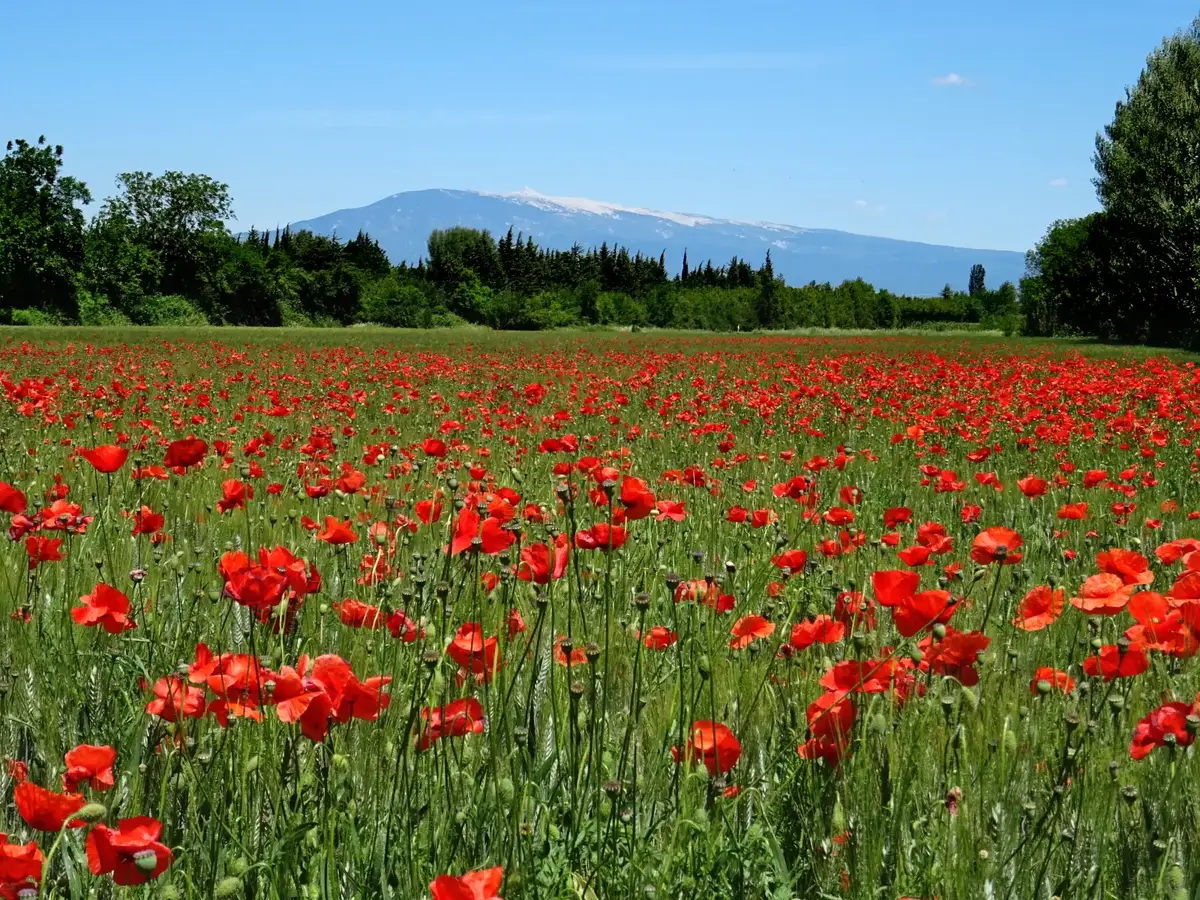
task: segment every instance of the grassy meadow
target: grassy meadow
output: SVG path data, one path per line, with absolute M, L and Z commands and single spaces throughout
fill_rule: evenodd
M 1200 379 L 1190 355 L 986 335 L 709 334 L 680 332 L 21 328 L 0 331 L 0 508 L 11 539 L 0 558 L 4 599 L 0 617 L 0 895 L 63 897 L 429 898 L 433 900 L 659 898 L 1189 898 L 1200 892 L 1200 805 L 1193 740 L 1200 727 L 1200 438 Z

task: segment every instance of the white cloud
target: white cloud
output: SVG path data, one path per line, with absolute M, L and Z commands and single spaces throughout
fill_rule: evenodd
M 952 72 L 945 75 L 935 77 L 932 81 L 934 85 L 945 87 L 970 87 L 975 86 L 976 82 L 972 79 L 955 72 Z
M 864 199 L 855 199 L 852 204 L 856 211 L 865 215 L 878 215 L 886 211 L 886 206 L 882 205 L 875 205 Z
M 1049 181 L 1049 186 L 1056 188 L 1061 188 L 1066 186 L 1068 182 L 1066 178 L 1062 177 L 1058 177 Z

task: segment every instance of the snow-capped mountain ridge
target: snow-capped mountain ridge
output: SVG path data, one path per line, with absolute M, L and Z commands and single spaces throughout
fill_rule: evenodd
M 685 249 L 693 267 L 709 259 L 721 266 L 737 255 L 757 266 L 770 248 L 776 272 L 793 284 L 863 278 L 878 287 L 909 295 L 935 295 L 946 283 L 965 289 L 972 264 L 983 263 L 993 288 L 1006 280 L 1017 281 L 1024 271 L 1024 254 L 1008 251 L 964 249 L 783 224 L 723 219 L 696 213 L 669 212 L 584 198 L 546 195 L 528 187 L 512 193 L 441 189 L 401 192 L 364 207 L 340 210 L 314 219 L 292 223 L 291 227 L 350 238 L 361 229 L 376 238 L 394 263 L 414 263 L 426 254 L 426 242 L 430 231 L 459 225 L 488 230 L 498 238 L 510 228 L 543 246 L 560 249 L 618 244 L 655 257 L 665 252 L 669 272 L 679 271 Z

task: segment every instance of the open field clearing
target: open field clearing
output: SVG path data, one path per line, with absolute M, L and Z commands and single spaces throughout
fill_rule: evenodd
M 76 329 L 9 329 L 0 334 L 0 509 L 11 540 L 0 557 L 0 832 L 0 896 L 418 898 L 449 900 L 682 897 L 1013 898 L 1192 897 L 1200 886 L 1200 820 L 1194 740 L 1200 728 L 1200 378 L 1190 357 L 1147 350 L 981 337 L 721 337 L 682 333 Z

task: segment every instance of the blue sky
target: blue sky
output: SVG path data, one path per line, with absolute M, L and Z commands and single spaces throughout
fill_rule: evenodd
M 1026 250 L 1054 219 L 1095 209 L 1090 160 L 1095 136 L 1162 37 L 1189 24 L 1197 6 L 1180 0 L 1007 0 L 1003 3 L 768 0 L 644 0 L 408 3 L 401 0 L 165 3 L 160 0 L 60 0 L 55 4 L 5 4 L 0 120 L 8 137 L 45 135 L 66 148 L 67 167 L 103 199 L 119 171 L 179 169 L 206 173 L 229 184 L 240 227 L 274 225 L 368 203 L 399 191 L 435 187 L 538 191 L 631 205 L 850 231 L 962 246 Z

